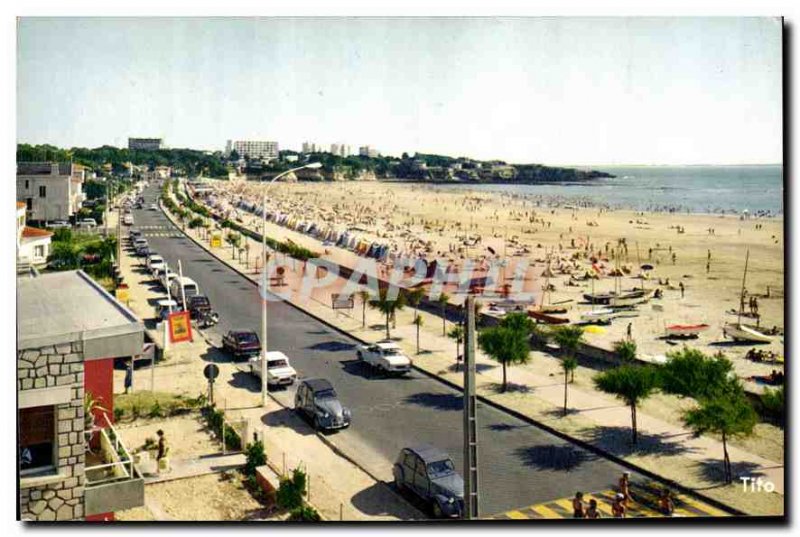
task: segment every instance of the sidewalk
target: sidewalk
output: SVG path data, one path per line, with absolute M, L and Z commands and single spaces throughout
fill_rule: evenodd
M 509 367 L 510 391 L 504 395 L 497 392 L 502 376 L 502 368 L 478 352 L 478 394 L 569 435 L 583 440 L 639 466 L 708 495 L 747 513 L 783 513 L 784 465 L 746 451 L 729 443 L 728 448 L 735 475 L 759 476 L 774 483 L 776 493 L 743 493 L 739 480 L 730 486 L 721 486 L 716 474 L 721 465 L 722 443 L 710 437 L 693 438 L 691 431 L 664 419 L 667 415 L 656 398 L 646 403 L 638 413 L 639 449 L 633 451 L 629 445 L 630 410 L 616 399 L 593 390 L 591 380 L 592 370 L 583 368 L 576 374 L 576 382 L 569 387 L 569 415 L 562 418 L 564 387 L 558 360 L 544 353 L 533 352 L 531 365 Z M 366 341 L 376 341 L 385 338 L 384 317 L 368 307 L 366 311 L 366 324 L 362 325 L 362 306 L 356 301 L 355 310 L 331 310 L 330 295 L 343 289 L 346 282 L 342 277 L 321 289 L 314 287 L 305 298 L 300 291 L 316 284 L 316 275 L 303 275 L 303 263 L 287 260 L 286 286 L 270 288 L 271 292 L 288 295 L 291 291 L 290 302 L 342 330 Z M 456 342 L 442 336 L 442 317 L 422 312 L 424 324 L 420 334 L 421 354 L 416 354 L 416 327 L 411 324 L 413 310 L 408 307 L 397 315 L 397 327 L 391 330 L 392 337 L 413 358 L 417 367 L 460 386 L 463 376 L 455 370 Z M 230 246 L 211 250 L 207 240 L 200 239 L 200 232 L 185 229 L 188 235 L 227 264 L 257 281 L 261 277 L 254 268 L 254 259 L 261 255 L 261 243 L 243 236 L 249 244 L 249 263 L 234 260 Z M 323 250 L 316 240 L 268 222 L 267 236 L 278 239 L 289 237 L 296 242 L 317 251 Z M 277 259 L 283 264 L 285 257 L 279 253 Z

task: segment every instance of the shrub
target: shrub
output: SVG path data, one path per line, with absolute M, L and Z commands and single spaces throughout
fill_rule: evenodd
M 303 507 L 303 497 L 306 493 L 306 484 L 307 480 L 306 473 L 299 468 L 295 468 L 292 473 L 292 477 L 281 480 L 276 496 L 278 507 L 291 511 Z
M 156 441 L 153 437 L 147 437 L 142 447 L 142 449 L 146 451 L 150 450 L 157 449 L 158 445 Z
M 246 460 L 245 471 L 246 475 L 250 476 L 254 475 L 257 467 L 262 466 L 266 464 L 267 459 L 263 444 L 260 440 L 254 442 L 247 445 L 246 454 Z
M 156 400 L 151 407 L 150 412 L 150 417 L 164 417 L 164 412 L 161 406 L 158 401 L 159 400 Z
M 301 506 L 291 511 L 288 520 L 293 521 L 320 521 L 321 517 L 317 511 L 313 507 L 309 506 Z
M 123 418 L 124 414 L 124 410 L 123 408 L 115 407 L 113 413 L 114 417 L 114 421 L 117 422 L 121 420 Z

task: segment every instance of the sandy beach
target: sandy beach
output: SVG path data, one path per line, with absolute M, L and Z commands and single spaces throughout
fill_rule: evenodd
M 364 240 L 383 243 L 400 256 L 447 259 L 458 268 L 469 258 L 477 267 L 502 258 L 509 258 L 508 279 L 516 263 L 525 260 L 528 264 L 524 289 L 533 292 L 537 304 L 559 304 L 568 309 L 562 316 L 579 323 L 582 315 L 605 306 L 587 304 L 583 294 L 642 288 L 661 291 L 661 297 L 637 305 L 633 311 L 619 311 L 610 325 L 591 328 L 586 334 L 587 341 L 609 349 L 630 332 L 643 358 L 656 360 L 685 343 L 711 354 L 721 351 L 734 362 L 739 376 L 768 375 L 773 369 L 782 370 L 782 363 L 760 363 L 744 358 L 751 345 L 734 343 L 723 335 L 723 324 L 737 321 L 746 256 L 749 251 L 744 310 L 748 313 L 751 296 L 758 300 L 759 326 L 779 330 L 771 343 L 756 346 L 783 357 L 784 270 L 783 261 L 783 222 L 782 218 L 613 210 L 565 200 L 463 189 L 447 190 L 428 185 L 375 182 L 349 182 L 341 183 L 277 183 L 270 188 L 268 211 L 276 210 L 296 220 L 312 221 L 340 232 L 347 230 Z M 231 210 L 231 216 L 249 223 L 257 218 L 234 206 L 240 199 L 260 204 L 262 184 L 234 181 L 215 184 L 217 202 Z M 697 337 L 683 342 L 664 338 L 667 325 L 708 323 L 709 327 Z M 322 253 L 339 249 L 308 236 L 307 246 Z M 757 392 L 764 388 L 761 384 L 748 381 L 748 388 Z M 756 318 L 742 317 L 742 322 L 756 325 Z M 453 296 L 452 302 L 460 302 L 464 297 Z M 641 270 L 642 265 L 651 265 L 653 270 Z M 597 278 L 582 279 L 588 273 Z

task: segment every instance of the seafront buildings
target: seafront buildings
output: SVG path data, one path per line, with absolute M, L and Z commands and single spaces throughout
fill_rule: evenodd
M 277 141 L 241 140 L 234 141 L 228 140 L 226 146 L 226 155 L 229 157 L 234 150 L 238 154 L 240 158 L 245 158 L 263 160 L 268 161 L 277 159 L 279 155 L 279 145 Z
M 128 149 L 131 150 L 152 151 L 156 151 L 164 148 L 163 143 L 163 139 L 159 138 L 128 138 Z

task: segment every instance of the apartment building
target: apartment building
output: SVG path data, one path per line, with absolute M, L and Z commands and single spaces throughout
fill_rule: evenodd
M 376 158 L 381 155 L 376 149 L 368 145 L 359 147 L 359 155 L 372 158 Z
M 32 266 L 39 267 L 46 265 L 50 250 L 51 238 L 53 233 L 43 229 L 27 226 L 26 215 L 26 204 L 22 202 L 16 202 L 16 219 L 17 241 L 16 245 L 17 257 L 17 265 L 24 268 Z
M 154 151 L 159 150 L 163 148 L 163 139 L 159 138 L 128 138 L 128 149 L 131 150 Z
M 241 140 L 237 141 L 229 140 L 226 145 L 226 154 L 229 155 L 234 151 L 241 157 L 246 157 L 250 159 L 270 160 L 277 159 L 279 155 L 279 143 L 275 141 Z
M 140 355 L 143 349 L 144 327 L 142 321 L 82 271 L 67 271 L 17 278 L 18 309 L 17 332 L 17 413 L 18 519 L 39 521 L 85 520 L 90 521 L 113 520 L 114 512 L 144 505 L 144 482 L 120 433 L 114 426 L 113 373 L 114 358 Z
M 17 167 L 17 201 L 25 204 L 26 208 L 28 221 L 42 222 L 57 220 L 68 220 L 80 209 L 83 202 L 86 198 L 83 189 L 86 171 L 83 166 L 68 162 L 18 162 Z

